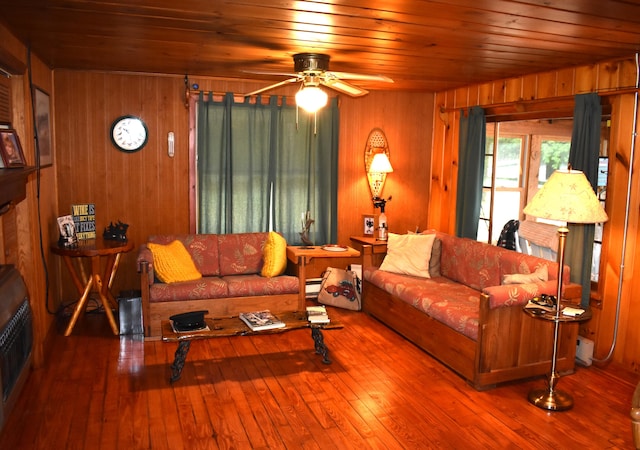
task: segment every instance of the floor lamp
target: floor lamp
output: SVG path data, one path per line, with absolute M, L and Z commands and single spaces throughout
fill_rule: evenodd
M 566 224 L 558 229 L 559 240 L 558 245 L 558 265 L 556 307 L 555 312 L 553 350 L 551 370 L 547 389 L 535 389 L 529 393 L 529 401 L 540 408 L 548 410 L 565 410 L 571 408 L 573 402 L 570 395 L 555 388 L 559 378 L 556 368 L 558 346 L 559 330 L 561 319 L 561 302 L 563 287 L 563 272 L 566 240 L 569 230 L 566 223 L 593 224 L 607 221 L 608 217 L 596 196 L 591 185 L 582 171 L 567 169 L 569 170 L 556 170 L 524 209 L 525 214 L 544 219 L 565 222 Z

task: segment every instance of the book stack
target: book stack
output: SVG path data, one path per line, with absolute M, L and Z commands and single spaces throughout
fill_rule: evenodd
M 317 298 L 320 291 L 321 284 L 322 282 L 322 278 L 310 278 L 306 280 L 305 293 L 305 297 L 309 299 Z
M 321 324 L 331 323 L 330 322 L 325 306 L 322 305 L 318 306 L 310 306 L 306 307 L 308 319 L 310 323 Z
M 243 313 L 239 314 L 239 318 L 253 331 L 261 331 L 280 328 L 284 328 L 286 324 L 280 320 L 268 310 L 264 310 L 262 311 Z

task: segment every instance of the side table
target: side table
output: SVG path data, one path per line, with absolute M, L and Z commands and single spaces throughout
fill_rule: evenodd
M 387 241 L 379 240 L 374 237 L 368 236 L 351 236 L 350 239 L 355 248 L 361 252 L 364 258 L 365 254 L 372 259 L 369 261 L 362 261 L 363 266 L 372 265 L 379 267 L 381 264 L 387 251 Z M 364 246 L 370 246 L 371 250 L 370 254 L 364 251 Z
M 56 242 L 50 246 L 52 253 L 63 257 L 64 262 L 77 289 L 80 297 L 64 335 L 69 337 L 80 314 L 85 308 L 90 293 L 93 287 L 98 294 L 114 334 L 118 335 L 119 331 L 110 305 L 118 306 L 115 298 L 110 291 L 119 265 L 121 254 L 131 251 L 134 247 L 133 241 L 112 241 L 99 238 L 84 241 L 80 240 L 76 246 L 70 247 L 59 246 Z M 78 260 L 78 269 L 73 262 L 73 258 L 89 258 L 91 271 L 88 277 L 82 260 Z M 101 257 L 106 258 L 104 271 L 101 270 Z
M 559 327 L 564 323 L 572 323 L 584 321 L 591 319 L 592 313 L 590 308 L 581 308 L 585 311 L 577 316 L 562 315 L 562 309 L 568 306 L 575 307 L 575 305 L 562 303 L 559 310 L 547 311 L 540 313 L 535 313 L 530 309 L 525 307 L 524 312 L 528 315 L 534 318 L 554 322 L 554 345 L 550 371 L 547 388 L 534 389 L 529 393 L 528 398 L 529 402 L 542 409 L 553 411 L 561 411 L 569 409 L 573 406 L 573 399 L 568 393 L 556 389 L 557 383 L 560 377 L 556 369 L 556 363 L 557 359 Z
M 351 262 L 350 259 L 360 258 L 360 252 L 350 247 L 342 247 L 342 251 L 324 250 L 322 246 L 307 247 L 301 246 L 287 246 L 287 256 L 291 270 L 288 271 L 295 273 L 299 279 L 299 288 L 300 304 L 304 304 L 305 298 L 306 282 L 308 278 L 319 277 L 325 271 L 327 267 L 336 266 L 344 268 Z

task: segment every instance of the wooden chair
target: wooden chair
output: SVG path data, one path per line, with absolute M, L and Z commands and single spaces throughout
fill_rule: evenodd
M 636 449 L 640 449 L 640 381 L 636 388 L 632 398 L 631 416 L 632 422 L 632 430 L 635 447 Z

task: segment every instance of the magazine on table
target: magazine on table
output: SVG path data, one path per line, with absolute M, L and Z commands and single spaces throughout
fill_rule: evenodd
M 254 312 L 242 313 L 238 317 L 254 331 L 260 331 L 281 328 L 283 328 L 287 325 L 279 319 L 268 310 Z

